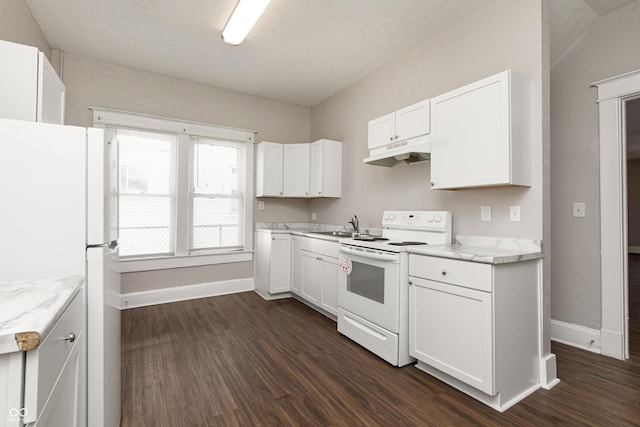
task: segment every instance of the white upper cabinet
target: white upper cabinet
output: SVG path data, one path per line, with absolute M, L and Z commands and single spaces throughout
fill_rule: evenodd
M 323 139 L 315 142 L 311 143 L 311 160 L 310 191 L 311 197 L 342 197 L 342 142 Z
M 0 117 L 12 119 L 34 121 L 58 124 L 64 124 L 65 87 L 44 54 L 34 47 L 4 41 L 0 41 L 0 57 L 3 65 L 0 69 L 0 84 L 3 95 L 0 99 Z
M 256 153 L 256 197 L 298 197 L 302 198 L 319 197 L 341 197 L 342 177 L 342 143 L 338 141 L 320 140 L 313 143 L 295 144 L 281 144 L 269 142 L 264 142 L 257 144 Z
M 368 147 L 370 150 L 394 143 L 406 140 L 424 135 L 430 133 L 430 100 L 428 99 L 375 119 L 368 122 Z
M 256 146 L 256 197 L 262 197 L 266 196 L 279 197 L 283 196 L 283 145 L 278 143 L 262 142 Z
M 531 186 L 531 142 L 532 136 L 529 85 L 523 78 L 508 70 L 479 81 L 443 94 L 432 99 L 431 174 L 431 189 L 450 189 L 510 185 Z
M 309 172 L 310 164 L 310 148 L 309 144 L 283 144 L 283 157 L 284 161 L 283 168 L 283 195 L 290 197 L 309 197 L 309 188 L 310 176 Z

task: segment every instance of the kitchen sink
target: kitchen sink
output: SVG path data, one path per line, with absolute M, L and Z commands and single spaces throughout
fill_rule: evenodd
M 352 237 L 352 232 L 344 231 L 312 231 L 308 233 L 311 234 L 318 234 L 327 236 L 346 237 Z

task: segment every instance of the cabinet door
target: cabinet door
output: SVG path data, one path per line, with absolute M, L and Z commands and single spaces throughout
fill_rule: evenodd
M 38 48 L 0 40 L 0 55 L 3 64 L 0 68 L 0 87 L 2 94 L 0 98 L 0 117 L 10 119 L 35 121 L 37 114 L 38 92 L 37 88 L 38 76 Z
M 336 258 L 328 257 L 322 257 L 322 297 L 321 306 L 328 312 L 337 316 L 338 302 L 338 276 L 339 278 L 338 261 Z
M 342 143 L 338 141 L 326 140 L 319 140 L 311 144 L 310 161 L 311 165 L 310 182 L 310 193 L 311 197 L 342 197 Z
M 428 99 L 401 109 L 395 113 L 395 133 L 398 141 L 405 140 L 420 136 L 430 132 L 430 101 Z
M 511 160 L 510 145 L 511 130 L 509 73 L 505 72 L 441 95 L 432 99 L 432 103 L 431 184 L 433 189 L 459 188 L 511 184 L 510 164 Z
M 291 291 L 295 292 L 296 294 L 300 294 L 301 289 L 302 277 L 302 238 L 297 236 L 292 236 L 291 249 Z
M 283 196 L 283 149 L 282 144 L 263 142 L 257 145 L 256 154 L 256 197 L 279 197 Z
M 276 234 L 271 236 L 271 244 L 269 268 L 269 293 L 273 294 L 283 292 L 288 292 L 290 289 L 290 235 L 286 234 Z
M 301 292 L 303 297 L 310 302 L 316 305 L 319 305 L 322 297 L 322 265 L 320 257 L 317 254 L 303 250 L 302 253 L 302 279 Z
M 64 124 L 65 101 L 65 87 L 46 57 L 43 53 L 39 53 L 38 76 L 38 98 L 37 121 L 42 122 L 56 124 Z
M 384 116 L 369 121 L 368 126 L 368 148 L 372 149 L 386 145 L 394 141 L 396 133 L 395 126 L 395 113 L 391 113 Z
M 283 156 L 284 160 L 283 171 L 283 192 L 285 197 L 309 197 L 310 165 L 310 149 L 309 144 L 283 144 Z
M 41 426 L 57 426 L 80 427 L 85 425 L 84 417 L 80 416 L 84 413 L 81 403 L 84 398 L 81 394 L 82 386 L 80 381 L 82 362 L 81 352 L 84 347 L 84 335 L 81 335 L 65 366 L 58 379 L 54 389 L 45 408 L 38 418 L 36 425 Z
M 409 335 L 410 355 L 421 361 L 490 395 L 495 395 L 494 384 L 492 300 L 492 293 L 474 290 L 452 285 L 411 277 L 409 297 Z

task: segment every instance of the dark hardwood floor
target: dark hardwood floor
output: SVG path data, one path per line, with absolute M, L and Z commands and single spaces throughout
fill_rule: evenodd
M 336 332 L 335 323 L 295 300 L 266 301 L 250 292 L 123 311 L 123 363 L 122 426 L 344 426 L 472 426 L 483 425 L 526 426 L 571 425 L 625 426 L 640 425 L 640 354 L 638 346 L 638 316 L 632 315 L 634 340 L 631 360 L 623 362 L 556 343 L 551 350 L 556 354 L 560 383 L 551 390 L 540 390 L 502 414 L 410 366 L 394 368 Z M 638 291 L 633 288 L 634 313 L 638 313 Z M 640 285 L 639 267 L 633 271 L 634 280 Z

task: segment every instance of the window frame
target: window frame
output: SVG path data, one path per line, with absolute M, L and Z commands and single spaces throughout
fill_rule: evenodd
M 194 161 L 195 157 L 194 151 L 195 145 L 199 143 L 217 146 L 238 147 L 237 142 L 227 141 L 206 137 L 199 137 L 193 136 L 190 138 L 189 155 L 189 187 L 188 191 L 189 199 L 188 205 L 189 209 L 187 222 L 189 227 L 188 236 L 188 251 L 192 254 L 233 251 L 238 249 L 212 248 L 193 248 L 194 235 L 194 226 L 193 222 L 194 212 L 194 200 L 198 197 L 207 197 L 201 193 L 195 193 L 194 189 L 195 185 L 193 181 L 194 177 L 194 169 L 195 165 Z M 246 149 L 238 149 L 238 194 L 236 197 L 224 195 L 212 195 L 220 198 L 235 199 L 242 200 L 246 197 L 245 184 L 241 178 L 246 172 L 247 167 L 245 159 L 246 155 Z M 239 214 L 240 240 L 242 242 L 247 234 L 246 230 L 242 225 L 243 219 L 246 214 L 241 202 L 238 207 L 242 210 Z
M 172 255 L 129 257 L 119 260 L 119 272 L 142 271 L 235 262 L 249 261 L 253 260 L 253 166 L 255 131 L 129 112 L 102 108 L 89 107 L 93 114 L 92 126 L 104 129 L 108 126 L 125 128 L 135 130 L 176 134 L 175 198 L 173 210 L 174 220 L 174 248 L 176 252 Z M 243 168 L 240 183 L 243 199 L 242 207 L 243 213 L 240 223 L 242 236 L 242 248 L 233 250 L 221 249 L 189 251 L 190 242 L 191 214 L 191 150 L 194 145 L 193 140 L 198 138 L 241 143 L 244 161 L 239 161 L 239 169 Z

